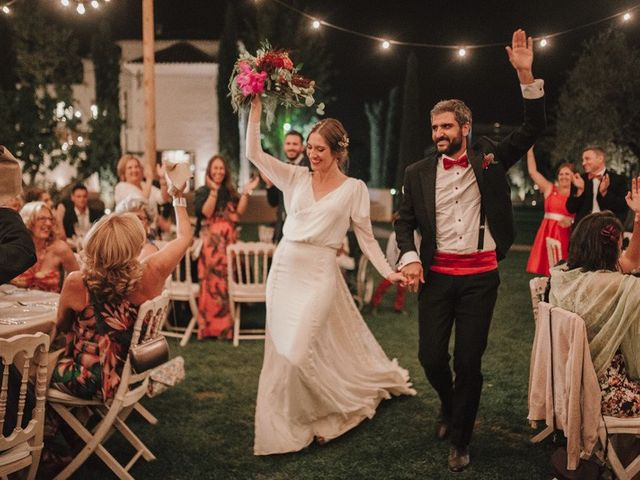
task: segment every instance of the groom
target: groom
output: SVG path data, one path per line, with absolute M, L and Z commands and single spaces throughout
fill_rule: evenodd
M 524 123 L 499 144 L 483 136 L 472 144 L 468 143 L 472 122 L 470 109 L 461 100 L 444 100 L 435 105 L 431 112 L 431 132 L 438 154 L 409 165 L 405 173 L 402 201 L 395 229 L 401 254 L 399 266 L 411 291 L 419 290 L 419 358 L 429 381 L 439 396 L 442 406 L 435 434 L 441 439 L 449 437 L 451 444 L 448 460 L 449 471 L 460 472 L 470 464 L 469 446 L 479 403 L 482 385 L 481 361 L 485 348 L 499 284 L 497 261 L 503 258 L 513 242 L 514 232 L 510 191 L 506 176 L 508 169 L 525 154 L 545 127 L 543 80 L 535 80 L 532 71 L 533 54 L 532 41 L 522 29 L 513 33 L 512 46 L 506 48 L 509 59 L 519 78 L 524 99 Z M 454 380 L 449 364 L 448 344 L 455 323 Z M 423 238 L 419 257 L 415 250 L 413 232 L 418 227 Z

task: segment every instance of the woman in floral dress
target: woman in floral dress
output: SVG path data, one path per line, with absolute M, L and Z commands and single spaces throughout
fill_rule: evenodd
M 233 331 L 233 319 L 229 307 L 227 284 L 227 270 L 226 247 L 236 241 L 236 223 L 246 210 L 249 197 L 258 184 L 260 177 L 253 178 L 245 185 L 242 196 L 238 194 L 231 181 L 231 175 L 224 157 L 215 154 L 208 162 L 205 178 L 205 185 L 196 190 L 195 206 L 197 219 L 196 232 L 200 233 L 203 243 L 198 265 L 198 276 L 200 284 L 200 291 L 198 303 L 198 338 L 213 337 L 230 339 Z

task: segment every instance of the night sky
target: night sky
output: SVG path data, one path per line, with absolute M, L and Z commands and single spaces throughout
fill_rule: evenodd
M 426 114 L 431 106 L 440 99 L 455 97 L 463 99 L 473 110 L 475 123 L 519 123 L 522 113 L 517 78 L 508 61 L 503 46 L 471 51 L 462 62 L 453 51 L 395 46 L 384 52 L 376 42 L 326 28 L 319 34 L 325 35 L 334 60 L 332 88 L 337 100 L 327 105 L 326 114 L 342 120 L 353 135 L 367 134 L 363 102 L 386 96 L 391 86 L 402 85 L 407 56 L 412 50 L 417 54 L 420 66 L 421 105 Z M 572 29 L 626 10 L 634 5 L 632 1 L 612 0 L 573 1 L 539 0 L 534 2 L 510 1 L 474 1 L 440 2 L 414 1 L 311 0 L 305 3 L 308 13 L 340 26 L 376 36 L 420 43 L 452 44 L 509 43 L 514 29 L 521 27 L 534 36 Z M 157 38 L 219 39 L 225 6 L 225 0 L 155 0 L 155 17 Z M 586 28 L 551 40 L 551 45 L 543 50 L 537 49 L 534 64 L 534 75 L 545 79 L 549 110 L 552 115 L 564 79 L 581 50 L 584 41 L 616 22 L 627 31 L 633 43 L 640 44 L 640 8 L 630 23 L 622 25 L 619 19 Z M 90 33 L 95 15 L 103 15 L 109 20 L 116 38 L 141 38 L 141 2 L 137 0 L 114 0 L 100 13 L 90 12 L 82 18 L 66 13 L 66 20 L 81 33 Z M 255 8 L 270 0 L 236 0 L 255 4 Z M 297 15 L 280 6 L 281 15 Z

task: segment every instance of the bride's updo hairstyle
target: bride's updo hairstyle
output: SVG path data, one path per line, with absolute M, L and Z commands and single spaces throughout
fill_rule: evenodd
M 95 298 L 104 302 L 119 302 L 133 292 L 142 276 L 143 270 L 141 265 L 137 258 L 141 251 L 146 240 L 146 235 L 142 224 L 135 214 L 129 213 L 119 214 L 115 213 L 104 217 L 97 222 L 86 235 L 82 254 L 83 260 L 82 273 L 88 289 Z
M 580 268 L 583 272 L 600 270 L 619 271 L 618 265 L 620 254 L 620 240 L 624 231 L 623 226 L 619 219 L 610 211 L 602 211 L 585 216 L 577 225 L 570 238 L 567 265 L 571 269 Z
M 342 171 L 345 171 L 348 158 L 349 137 L 341 122 L 333 118 L 328 118 L 322 120 L 314 125 L 307 138 L 307 143 L 311 133 L 316 133 L 322 136 L 329 146 L 331 151 L 336 158 L 338 165 Z

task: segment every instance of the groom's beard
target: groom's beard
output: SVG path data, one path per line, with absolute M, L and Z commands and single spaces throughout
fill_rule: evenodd
M 460 135 L 452 139 L 444 135 L 438 138 L 435 142 L 438 153 L 444 154 L 448 156 L 451 156 L 456 153 L 461 149 L 463 137 L 461 133 Z M 437 143 L 444 140 L 448 142 L 446 146 L 442 147 L 438 147 Z

